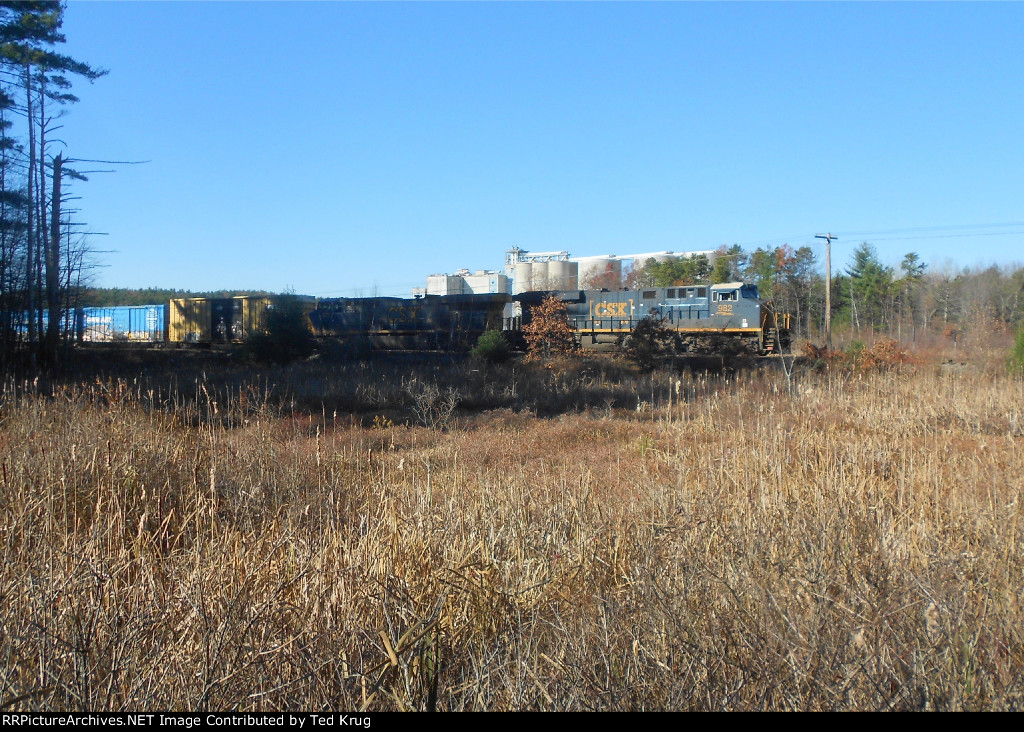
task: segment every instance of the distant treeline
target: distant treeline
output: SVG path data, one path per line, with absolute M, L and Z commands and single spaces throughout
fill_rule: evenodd
M 111 307 L 162 304 L 172 299 L 198 297 L 218 298 L 240 296 L 268 296 L 274 294 L 263 290 L 229 290 L 199 291 L 159 288 L 82 288 L 78 300 L 81 307 Z
M 831 304 L 833 326 L 850 328 L 861 334 L 869 331 L 901 339 L 914 339 L 922 329 L 955 335 L 973 328 L 989 329 L 1001 327 L 1017 328 L 1024 326 L 1024 268 L 1017 266 L 990 266 L 986 268 L 929 267 L 915 252 L 906 253 L 898 267 L 884 265 L 873 245 L 866 241 L 856 247 L 849 263 L 833 262 Z M 816 251 L 807 245 L 795 249 L 784 245 L 745 251 L 741 246 L 723 247 L 711 258 L 704 256 L 670 258 L 667 262 L 650 260 L 635 267 L 627 276 L 626 285 L 633 288 L 727 282 L 740 280 L 757 284 L 763 297 L 774 299 L 782 311 L 792 313 L 796 335 L 814 340 L 823 337 L 825 314 L 825 280 Z M 591 282 L 584 286 L 608 286 Z

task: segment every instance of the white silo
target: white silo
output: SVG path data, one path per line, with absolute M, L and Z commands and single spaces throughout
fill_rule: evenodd
M 528 262 L 516 262 L 514 269 L 514 294 L 530 291 L 532 283 L 532 263 Z
M 560 290 L 569 290 L 578 289 L 579 277 L 578 278 L 579 267 L 578 263 L 567 261 L 551 261 L 548 266 L 548 284 L 551 289 Z
M 534 262 L 532 266 L 531 290 L 536 291 L 543 291 L 549 289 L 549 264 L 546 262 Z
M 578 276 L 579 286 L 584 289 L 616 289 L 621 286 L 622 278 L 622 261 L 613 255 L 605 255 L 601 256 L 578 258 Z

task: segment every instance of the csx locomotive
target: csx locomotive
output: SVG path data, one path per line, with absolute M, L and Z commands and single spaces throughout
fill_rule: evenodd
M 552 293 L 524 293 L 518 296 L 524 312 L 524 322 L 528 322 L 530 308 L 550 294 L 556 294 L 566 305 L 570 323 L 582 348 L 601 348 L 617 343 L 633 331 L 642 319 L 651 318 L 677 336 L 680 349 L 686 351 L 714 347 L 724 338 L 738 343 L 755 353 L 766 354 L 788 348 L 790 341 L 790 316 L 776 312 L 772 302 L 760 299 L 757 285 L 735 282 L 720 284 L 652 288 L 619 291 L 587 290 Z
M 386 297 L 317 299 L 295 298 L 308 318 L 309 326 L 318 337 L 347 340 L 362 339 L 372 348 L 383 350 L 469 350 L 484 331 L 498 329 L 508 332 L 514 342 L 524 326 L 531 322 L 533 309 L 551 295 L 564 303 L 579 345 L 586 349 L 609 348 L 634 331 L 639 322 L 650 317 L 676 335 L 680 350 L 703 350 L 725 339 L 760 354 L 776 352 L 789 346 L 789 315 L 777 313 L 770 301 L 760 299 L 756 285 L 735 282 L 722 284 L 648 288 L 636 290 L 580 290 L 527 292 L 515 295 L 489 294 L 429 295 L 411 299 Z M 237 297 L 233 298 L 194 298 L 173 300 L 165 307 L 165 322 L 159 324 L 161 337 L 139 339 L 201 344 L 240 342 L 264 327 L 265 316 L 276 303 L 269 297 Z

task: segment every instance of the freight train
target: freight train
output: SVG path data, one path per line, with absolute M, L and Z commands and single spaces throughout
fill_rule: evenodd
M 722 284 L 649 288 L 634 290 L 581 290 L 526 292 L 515 295 L 491 294 L 430 295 L 410 299 L 386 297 L 317 299 L 308 297 L 295 297 L 316 337 L 346 340 L 360 339 L 373 349 L 467 351 L 486 330 L 504 330 L 515 343 L 524 326 L 531 322 L 533 309 L 549 296 L 564 303 L 579 345 L 585 349 L 610 348 L 629 335 L 644 318 L 653 319 L 676 336 L 680 351 L 700 350 L 726 339 L 761 355 L 789 348 L 790 317 L 775 311 L 772 302 L 760 299 L 756 285 L 737 282 Z M 274 298 L 246 296 L 229 298 L 192 298 L 171 300 L 169 304 L 128 308 L 88 308 L 75 313 L 76 337 L 80 341 L 121 340 L 190 344 L 239 343 L 264 327 L 266 314 L 276 306 Z

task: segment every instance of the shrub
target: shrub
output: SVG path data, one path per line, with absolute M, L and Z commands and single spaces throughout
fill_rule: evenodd
M 675 334 L 659 320 L 648 315 L 640 321 L 629 335 L 619 339 L 619 345 L 624 356 L 644 371 L 650 371 L 654 369 L 662 358 L 676 352 L 678 346 Z
M 575 335 L 568 318 L 568 311 L 565 303 L 554 296 L 549 295 L 531 312 L 531 322 L 523 327 L 523 333 L 527 344 L 528 360 L 548 360 L 554 357 L 575 355 L 578 351 Z
M 818 346 L 810 341 L 804 341 L 800 347 L 801 356 L 806 359 L 813 360 L 821 360 L 831 362 L 838 360 L 842 356 L 841 352 L 830 350 L 825 346 Z
M 845 365 L 845 356 L 843 352 L 838 350 L 830 350 L 826 345 L 819 346 L 809 341 L 803 341 L 800 345 L 799 350 L 802 364 L 815 371 L 823 371 L 827 369 L 839 368 Z
M 1008 363 L 1009 368 L 1012 373 L 1020 374 L 1024 373 L 1024 324 L 1021 324 L 1017 332 L 1015 343 L 1010 352 Z
M 884 339 L 878 341 L 869 348 L 861 351 L 858 364 L 863 370 L 884 370 L 907 362 L 907 355 L 895 339 Z
M 858 340 L 853 340 L 843 352 L 847 361 L 851 363 L 859 363 L 867 347 L 864 341 Z
M 434 382 L 421 382 L 414 378 L 405 384 L 405 390 L 409 398 L 409 406 L 419 424 L 430 429 L 442 429 L 448 426 L 460 400 L 457 390 L 452 387 L 444 389 Z
M 488 363 L 502 363 L 510 357 L 510 345 L 501 331 L 492 329 L 484 332 L 479 338 L 476 345 L 472 350 L 472 357 Z

